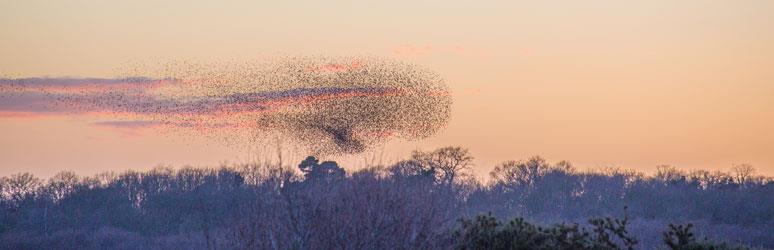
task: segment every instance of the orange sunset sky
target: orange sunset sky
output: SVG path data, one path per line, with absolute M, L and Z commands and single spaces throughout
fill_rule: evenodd
M 41 77 L 114 77 L 124 74 L 131 65 L 149 65 L 175 60 L 206 62 L 240 61 L 287 55 L 314 56 L 378 56 L 419 64 L 440 73 L 453 93 L 452 118 L 447 128 L 432 138 L 414 142 L 392 142 L 366 154 L 336 158 L 354 169 L 370 161 L 390 162 L 408 156 L 411 150 L 457 145 L 469 148 L 476 159 L 475 171 L 483 177 L 499 162 L 540 154 L 552 161 L 567 160 L 584 170 L 612 166 L 652 172 L 658 164 L 669 164 L 682 169 L 728 170 L 737 163 L 750 163 L 762 174 L 774 176 L 774 1 L 397 1 L 168 1 L 0 1 L 0 78 Z M 0 116 L 0 176 L 27 171 L 45 178 L 65 169 L 81 174 L 151 168 L 160 164 L 208 166 L 224 163 L 239 163 L 273 157 L 276 141 L 241 150 L 207 138 L 141 131 L 120 131 L 95 126 L 76 116 L 32 117 Z M 294 162 L 303 159 L 297 151 Z

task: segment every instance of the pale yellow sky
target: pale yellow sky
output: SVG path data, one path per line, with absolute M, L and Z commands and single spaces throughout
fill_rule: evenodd
M 275 55 L 383 56 L 425 65 L 442 75 L 454 93 L 453 116 L 448 128 L 432 139 L 414 143 L 392 143 L 385 147 L 384 160 L 408 156 L 408 151 L 452 144 L 468 147 L 477 158 L 476 171 L 484 175 L 498 162 L 540 154 L 552 160 L 568 160 L 583 168 L 614 166 L 650 171 L 658 164 L 671 164 L 684 169 L 728 169 L 733 163 L 751 163 L 762 173 L 774 176 L 774 35 L 774 1 L 487 1 L 396 1 L 364 2 L 356 1 L 259 3 L 255 1 L 211 1 L 0 1 L 0 77 L 62 76 L 111 77 L 123 74 L 132 64 L 151 64 L 179 59 L 210 62 L 248 60 Z M 187 138 L 149 133 L 132 136 L 96 128 L 76 117 L 55 117 L 42 119 L 0 119 L 0 176 L 25 170 L 45 177 L 63 169 L 88 174 L 109 170 L 146 169 L 159 164 L 211 165 L 223 162 L 246 162 L 261 151 L 242 152 L 203 138 Z M 356 157 L 349 162 L 359 162 L 378 153 Z

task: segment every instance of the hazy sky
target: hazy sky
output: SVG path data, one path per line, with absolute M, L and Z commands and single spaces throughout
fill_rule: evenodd
M 447 129 L 432 139 L 411 143 L 392 143 L 377 152 L 350 158 L 348 162 L 361 162 L 380 158 L 384 161 L 407 157 L 409 151 L 447 145 L 467 146 L 477 158 L 476 172 L 485 174 L 498 162 L 539 154 L 553 161 L 568 160 L 583 168 L 614 166 L 650 171 L 662 163 L 686 169 L 729 169 L 734 163 L 751 163 L 763 174 L 774 174 L 774 1 L 335 1 L 276 2 L 240 1 L 70 1 L 0 0 L 0 77 L 116 77 L 132 65 L 150 64 L 180 59 L 207 62 L 251 60 L 276 55 L 383 56 L 427 66 L 443 76 L 454 94 L 452 120 Z M 211 165 L 226 162 L 247 162 L 277 147 L 260 145 L 248 152 L 204 139 L 142 132 L 130 133 L 96 127 L 75 117 L 52 117 L 44 118 L 0 117 L 0 176 L 25 171 L 47 176 L 64 169 L 89 174 L 108 170 L 145 169 L 161 164 Z

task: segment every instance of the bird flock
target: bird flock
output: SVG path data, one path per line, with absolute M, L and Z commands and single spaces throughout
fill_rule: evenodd
M 127 72 L 125 77 L 109 78 L 0 78 L 0 116 L 16 114 L 55 115 L 91 115 L 110 119 L 99 123 L 103 125 L 131 127 L 157 127 L 164 131 L 178 131 L 194 136 L 213 136 L 239 140 L 248 143 L 260 143 L 263 134 L 280 134 L 285 141 L 299 145 L 316 154 L 350 154 L 359 153 L 392 139 L 413 140 L 426 138 L 437 133 L 449 122 L 452 101 L 450 91 L 439 75 L 428 69 L 417 65 L 383 58 L 345 57 L 292 57 L 255 62 L 220 64 L 172 63 L 149 70 L 136 68 Z

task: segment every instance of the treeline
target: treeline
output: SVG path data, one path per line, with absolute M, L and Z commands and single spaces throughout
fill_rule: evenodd
M 13 249 L 339 249 L 438 249 L 460 248 L 488 249 L 494 246 L 515 249 L 628 249 L 670 248 L 675 249 L 722 249 L 742 245 L 774 249 L 774 180 L 758 176 L 750 165 L 735 166 L 731 172 L 682 171 L 663 165 L 652 177 L 633 171 L 610 169 L 603 171 L 579 171 L 567 162 L 549 163 L 540 157 L 502 163 L 492 171 L 490 181 L 483 183 L 470 174 L 472 156 L 463 148 L 448 147 L 429 152 L 415 152 L 409 159 L 386 166 L 375 166 L 348 173 L 334 162 L 320 162 L 312 156 L 292 167 L 269 164 L 250 164 L 212 169 L 194 168 L 158 168 L 144 172 L 105 173 L 83 178 L 71 172 L 62 172 L 45 181 L 25 173 L 0 178 L 0 248 Z

